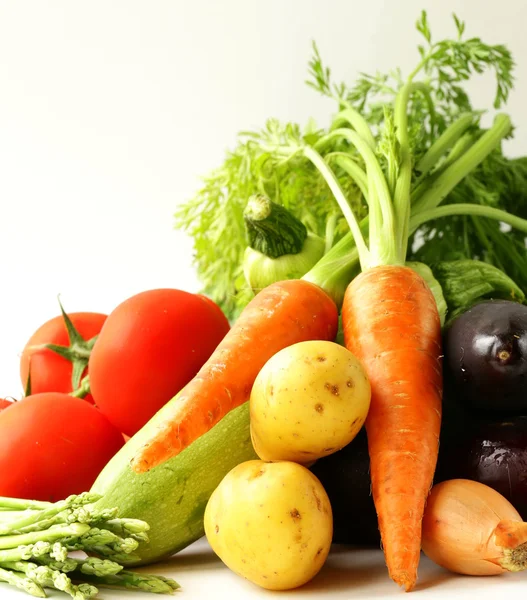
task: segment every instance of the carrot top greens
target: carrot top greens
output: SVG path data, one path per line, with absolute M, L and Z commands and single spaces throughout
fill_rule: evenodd
M 407 259 L 445 260 L 455 248 L 457 258 L 476 258 L 496 265 L 515 278 L 523 289 L 527 289 L 527 258 L 524 248 L 524 233 L 503 233 L 497 220 L 500 215 L 471 207 L 509 209 L 514 194 L 516 215 L 527 217 L 527 181 L 527 163 L 503 157 L 500 141 L 513 133 L 509 117 L 498 114 L 491 129 L 483 129 L 480 120 L 482 111 L 474 109 L 463 84 L 475 73 L 493 71 L 496 83 L 494 107 L 499 108 L 506 102 L 513 83 L 514 60 L 505 45 L 488 45 L 478 38 L 465 38 L 465 24 L 455 17 L 455 38 L 434 41 L 424 11 L 416 25 L 425 42 L 418 47 L 419 63 L 406 78 L 397 69 L 387 74 L 360 75 L 353 87 L 332 82 L 330 69 L 323 64 L 316 46 L 310 64 L 310 86 L 337 102 L 338 112 L 327 130 L 270 120 L 262 131 L 240 133 L 239 142 L 221 167 L 207 177 L 204 186 L 195 197 L 177 210 L 176 225 L 194 236 L 196 266 L 205 289 L 233 319 L 252 297 L 243 278 L 242 261 L 247 242 L 242 213 L 250 194 L 262 193 L 290 210 L 311 231 L 325 237 L 327 222 L 332 223 L 328 246 L 333 246 L 317 268 L 305 277 L 324 286 L 338 301 L 342 286 L 358 268 L 358 250 L 362 268 L 385 263 L 401 264 Z M 424 244 L 417 253 L 413 247 L 416 229 Z M 470 204 L 469 209 L 445 209 L 454 203 Z

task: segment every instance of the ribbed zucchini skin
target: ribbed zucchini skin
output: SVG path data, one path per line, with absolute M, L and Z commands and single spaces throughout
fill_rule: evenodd
M 177 456 L 143 474 L 137 474 L 131 470 L 129 463 L 137 448 L 141 446 L 151 433 L 156 421 L 162 418 L 162 409 L 147 426 L 132 438 L 104 469 L 92 487 L 92 491 L 103 495 L 96 505 L 101 508 L 118 507 L 120 516 L 145 520 L 152 527 L 148 533 L 150 540 L 148 544 L 141 543 L 135 553 L 141 558 L 136 564 L 148 564 L 165 558 L 179 551 L 204 535 L 203 516 L 208 499 L 223 477 L 233 468 L 242 462 L 257 458 L 251 443 L 249 424 L 249 402 L 245 403 L 231 411 L 216 425 Z
M 275 259 L 287 254 L 296 254 L 302 251 L 303 245 L 308 233 L 305 225 L 284 207 L 261 195 L 256 195 L 251 197 L 244 212 L 244 218 L 250 247 L 270 258 Z

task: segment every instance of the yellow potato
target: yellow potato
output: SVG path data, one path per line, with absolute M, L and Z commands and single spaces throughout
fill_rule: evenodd
M 204 522 L 206 536 L 213 550 L 226 565 L 237 574 L 266 589 L 275 590 L 291 589 L 302 585 L 314 577 L 324 564 L 331 546 L 333 527 L 332 513 L 329 499 L 319 480 L 306 468 L 295 463 L 283 461 L 267 463 L 259 460 L 252 460 L 240 464 L 228 473 L 210 497 L 205 513 Z
M 278 352 L 265 364 L 255 380 L 250 397 L 250 423 L 253 446 L 258 456 L 263 460 L 286 460 L 306 464 L 335 452 L 352 441 L 363 425 L 370 407 L 371 390 L 368 378 L 359 360 L 344 347 L 333 342 L 321 341 L 307 341 L 295 344 Z

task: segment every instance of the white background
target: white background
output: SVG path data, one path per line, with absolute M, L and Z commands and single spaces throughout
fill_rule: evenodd
M 314 38 L 336 78 L 351 81 L 358 71 L 374 72 L 400 66 L 406 71 L 415 64 L 418 36 L 413 27 L 421 8 L 427 7 L 435 37 L 453 32 L 450 15 L 453 10 L 467 22 L 467 34 L 480 36 L 490 43 L 506 42 L 519 62 L 516 88 L 507 109 L 517 127 L 516 138 L 506 146 L 510 155 L 526 152 L 527 114 L 524 107 L 527 94 L 527 2 L 519 0 L 400 1 L 360 0 L 194 0 L 190 1 L 80 0 L 1 0 L 0 5 L 0 295 L 0 395 L 20 395 L 17 357 L 29 335 L 43 322 L 58 313 L 57 293 L 68 311 L 83 310 L 108 311 L 125 298 L 144 289 L 167 286 L 197 291 L 198 285 L 191 266 L 191 244 L 181 233 L 173 230 L 173 213 L 177 204 L 189 198 L 199 186 L 199 178 L 221 162 L 239 130 L 259 127 L 271 116 L 303 123 L 311 116 L 325 125 L 334 106 L 303 84 Z M 481 106 L 489 106 L 494 92 L 487 78 L 470 86 Z

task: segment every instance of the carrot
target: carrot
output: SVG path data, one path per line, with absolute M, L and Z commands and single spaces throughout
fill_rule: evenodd
M 409 267 L 381 266 L 365 271 L 353 280 L 346 291 L 342 311 L 345 346 L 362 361 L 370 380 L 372 391 L 371 407 L 366 420 L 373 497 L 379 519 L 379 526 L 390 577 L 409 591 L 416 581 L 421 545 L 421 525 L 427 496 L 432 484 L 438 454 L 441 419 L 441 395 L 442 385 L 441 364 L 440 323 L 435 301 L 426 283 Z
M 404 266 L 410 228 L 411 157 L 406 128 L 406 104 L 412 88 L 403 86 L 396 103 L 395 117 L 388 111 L 383 151 L 388 159 L 386 172 L 372 146 L 354 130 L 348 129 L 332 133 L 341 135 L 357 149 L 366 167 L 363 177 L 368 183 L 369 230 L 367 243 L 356 217 L 349 207 L 335 175 L 320 155 L 309 149 L 306 154 L 325 176 L 347 220 L 356 245 L 362 271 L 347 287 L 344 297 L 342 317 L 345 344 L 363 363 L 370 380 L 372 395 L 367 423 L 372 488 L 388 571 L 394 581 L 409 591 L 415 586 L 420 555 L 421 526 L 426 498 L 431 487 L 438 457 L 438 441 L 441 419 L 442 378 L 440 365 L 441 345 L 440 319 L 432 293 L 421 277 Z
M 398 90 L 393 107 L 384 106 L 384 117 L 376 138 L 362 115 L 347 103 L 335 121 L 339 124 L 312 146 L 300 140 L 284 142 L 277 153 L 285 159 L 301 154 L 312 163 L 329 186 L 349 226 L 352 243 L 344 237 L 304 276 L 305 280 L 321 284 L 328 293 L 341 291 L 342 274 L 358 256 L 361 271 L 343 291 L 342 321 L 345 345 L 363 362 L 371 381 L 372 395 L 366 426 L 369 441 L 372 487 L 389 576 L 408 591 L 414 588 L 417 578 L 423 511 L 437 462 L 442 392 L 440 319 L 433 297 L 424 280 L 405 266 L 410 234 L 427 221 L 454 214 L 474 214 L 473 205 L 454 204 L 436 208 L 457 184 L 492 152 L 510 131 L 510 118 L 498 114 L 492 127 L 458 156 L 446 155 L 470 123 L 462 118 L 450 125 L 428 149 L 416 173 L 414 166 L 417 157 L 413 157 L 408 126 L 408 106 L 415 92 L 428 94 L 426 82 L 413 82 L 415 71 Z M 352 177 L 366 200 L 369 215 L 359 223 L 341 186 L 342 171 Z M 330 142 L 332 146 L 338 138 L 349 151 L 324 153 Z M 487 210 L 479 216 L 498 218 Z M 341 254 L 346 248 L 348 253 L 348 265 Z M 331 269 L 338 275 L 332 280 Z
M 338 312 L 335 303 L 320 287 L 302 280 L 291 280 L 273 284 L 260 292 L 246 307 L 234 325 L 199 372 L 178 394 L 158 429 L 132 459 L 131 466 L 136 473 L 145 472 L 180 453 L 199 437 L 208 431 L 230 411 L 248 400 L 256 376 L 267 361 L 278 351 L 297 342 L 311 340 L 334 340 L 338 325 Z

